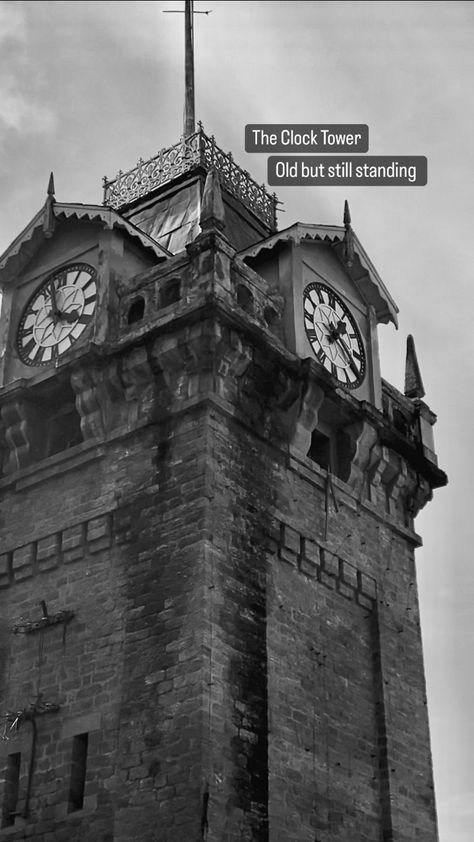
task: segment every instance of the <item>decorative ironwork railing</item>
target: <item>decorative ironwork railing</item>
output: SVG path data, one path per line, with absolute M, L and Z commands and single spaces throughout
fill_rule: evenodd
M 119 171 L 114 180 L 103 179 L 104 193 L 103 204 L 116 209 L 122 208 L 196 166 L 200 165 L 207 170 L 215 167 L 219 174 L 221 185 L 242 202 L 273 230 L 276 230 L 276 208 L 278 201 L 275 195 L 269 194 L 263 185 L 258 185 L 249 174 L 235 163 L 231 153 L 226 154 L 217 146 L 214 136 L 208 137 L 200 124 L 199 129 L 193 134 L 184 138 L 174 146 L 160 151 L 156 156 L 147 161 L 140 159 L 136 167 L 128 172 Z

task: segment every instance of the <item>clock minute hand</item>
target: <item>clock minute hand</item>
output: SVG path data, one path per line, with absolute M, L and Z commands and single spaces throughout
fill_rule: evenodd
M 53 318 L 57 319 L 61 318 L 62 314 L 58 307 L 57 303 L 56 292 L 53 280 L 50 285 L 50 292 L 52 307 L 52 311 Z

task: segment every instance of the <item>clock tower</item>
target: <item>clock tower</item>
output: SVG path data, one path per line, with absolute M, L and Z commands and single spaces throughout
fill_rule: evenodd
M 0 396 L 0 541 L 0 841 L 177 842 L 348 842 L 436 842 L 437 834 L 414 554 L 421 541 L 415 530 L 415 516 L 447 478 L 437 463 L 432 432 L 435 416 L 426 403 L 413 341 L 408 342 L 405 388 L 402 392 L 381 378 L 377 334 L 380 323 L 397 323 L 397 307 L 351 226 L 348 206 L 342 224 L 299 223 L 277 231 L 275 201 L 199 127 L 172 147 L 105 184 L 103 206 L 58 202 L 51 179 L 45 203 L 0 259 L 2 290 Z

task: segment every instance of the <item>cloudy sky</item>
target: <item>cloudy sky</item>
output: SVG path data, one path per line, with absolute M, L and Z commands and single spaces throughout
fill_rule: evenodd
M 283 188 L 278 191 L 284 210 L 279 219 L 282 228 L 296 221 L 341 224 L 344 198 L 350 201 L 353 226 L 400 308 L 400 329 L 381 326 L 382 371 L 387 380 L 402 389 L 406 334 L 414 334 L 429 405 L 440 416 L 435 431 L 440 465 L 449 473 L 450 483 L 420 515 L 416 525 L 425 541 L 417 556 L 441 842 L 472 842 L 474 823 L 474 767 L 472 763 L 474 690 L 472 662 L 474 583 L 472 549 L 474 545 L 472 425 L 472 395 L 474 339 L 472 333 L 474 192 L 472 188 L 474 138 L 472 104 L 474 77 L 474 6 L 473 2 L 235 2 L 203 0 L 195 6 L 213 13 L 195 17 L 197 116 L 222 147 L 261 182 L 266 180 L 266 155 L 244 153 L 245 123 L 365 123 L 369 125 L 370 154 L 427 155 L 429 184 L 425 187 Z M 43 205 L 50 170 L 54 170 L 58 201 L 102 202 L 101 180 L 176 142 L 182 130 L 183 70 L 183 15 L 162 14 L 164 9 L 184 7 L 180 0 L 172 2 L 94 2 L 0 2 L 0 253 Z

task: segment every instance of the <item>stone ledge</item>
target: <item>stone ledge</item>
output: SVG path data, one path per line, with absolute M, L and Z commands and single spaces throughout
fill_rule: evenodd
M 71 524 L 49 535 L 40 537 L 0 555 L 0 589 L 4 589 L 33 576 L 40 576 L 44 572 L 59 566 L 63 563 L 68 564 L 108 548 L 114 543 L 113 516 L 118 511 L 116 507 L 111 510 L 96 512 L 93 517 Z
M 272 563 L 274 558 L 291 567 L 310 579 L 315 579 L 329 589 L 335 590 L 345 598 L 353 600 L 366 609 L 371 610 L 376 606 L 377 592 L 376 580 L 347 560 L 332 552 L 322 544 L 307 536 L 301 534 L 294 528 L 282 521 L 276 521 L 272 530 L 272 537 L 265 536 L 268 544 L 274 547 L 274 553 L 267 553 L 267 563 Z M 279 543 L 275 541 L 275 535 L 278 531 L 280 535 Z
M 69 471 L 90 461 L 102 457 L 105 452 L 103 445 L 96 440 L 85 442 L 40 461 L 0 479 L 0 489 L 14 485 L 18 491 L 29 487 L 62 473 Z

